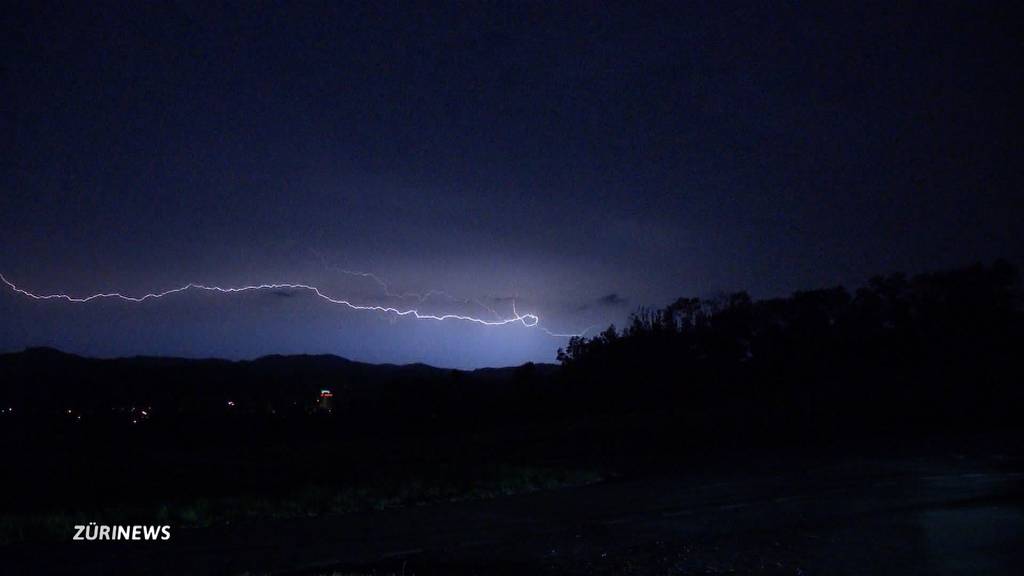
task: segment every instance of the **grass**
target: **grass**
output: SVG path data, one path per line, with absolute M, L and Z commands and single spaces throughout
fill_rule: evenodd
M 212 498 L 202 498 L 134 507 L 110 507 L 94 511 L 79 510 L 17 515 L 0 515 L 0 545 L 31 541 L 58 541 L 71 539 L 76 525 L 92 522 L 111 525 L 120 524 L 171 525 L 173 529 L 182 527 L 195 528 L 253 519 L 276 519 L 337 514 L 457 501 L 487 499 L 593 483 L 602 479 L 598 473 L 591 471 L 522 466 L 500 466 L 490 477 L 475 481 L 449 478 L 408 477 L 375 483 L 372 488 L 324 484 L 309 484 L 281 495 L 274 496 L 262 494 Z

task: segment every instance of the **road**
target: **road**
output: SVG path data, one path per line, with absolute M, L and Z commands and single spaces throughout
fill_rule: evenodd
M 483 501 L 450 503 L 338 516 L 253 522 L 205 529 L 173 529 L 171 542 L 76 542 L 0 549 L 6 569 L 19 573 L 132 574 L 672 574 L 1024 574 L 1024 469 L 1001 455 L 968 458 L 951 455 L 940 458 L 852 459 L 829 463 L 783 462 L 610 481 L 582 487 Z

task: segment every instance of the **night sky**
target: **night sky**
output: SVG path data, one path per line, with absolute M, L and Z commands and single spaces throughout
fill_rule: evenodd
M 798 10 L 787 4 L 683 9 L 676 5 L 560 7 L 525 4 L 412 8 L 414 3 L 178 5 L 26 2 L 4 8 L 0 33 L 0 274 L 29 291 L 83 296 L 112 290 L 135 296 L 195 282 L 226 287 L 268 282 L 307 283 L 354 302 L 496 318 L 535 312 L 544 328 L 564 334 L 621 322 L 638 306 L 744 289 L 759 298 L 841 283 L 854 287 L 876 272 L 932 270 L 1005 257 L 1020 264 L 1024 251 L 1020 125 L 1021 29 L 1009 9 L 966 3 L 956 7 L 825 4 Z M 136 304 L 107 300 L 80 304 L 33 301 L 4 287 L 0 295 L 0 351 L 44 344 L 91 356 L 147 354 L 246 358 L 273 353 L 330 353 L 372 362 L 422 362 L 457 368 L 551 360 L 566 340 L 520 324 L 492 327 L 459 321 L 415 320 L 331 305 L 302 290 L 265 290 L 232 295 L 189 292 Z M 386 282 L 389 296 L 378 282 L 346 271 L 370 272 Z

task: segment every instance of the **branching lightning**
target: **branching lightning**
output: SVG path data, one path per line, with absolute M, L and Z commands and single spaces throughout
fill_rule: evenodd
M 320 259 L 324 269 L 350 276 L 368 279 L 380 287 L 385 296 L 400 300 L 413 299 L 422 304 L 435 297 L 441 297 L 450 302 L 454 302 L 466 305 L 475 305 L 487 311 L 497 319 L 503 318 L 496 310 L 477 299 L 467 299 L 457 297 L 443 290 L 431 289 L 422 293 L 409 291 L 400 293 L 392 292 L 389 283 L 379 276 L 370 272 L 347 269 L 329 263 L 327 257 L 314 249 L 308 250 Z
M 388 297 L 400 300 L 413 299 L 420 303 L 424 303 L 433 298 L 439 296 L 450 302 L 456 302 L 465 305 L 473 304 L 489 312 L 496 318 L 501 319 L 501 315 L 493 308 L 476 299 L 469 299 L 459 298 L 441 290 L 432 289 L 422 293 L 412 292 L 395 293 L 390 288 L 388 283 L 373 273 L 346 269 L 330 266 L 329 269 L 343 274 L 370 279 L 381 288 L 384 294 Z
M 201 291 L 225 294 L 231 294 L 255 291 L 298 290 L 309 292 L 328 303 L 359 311 L 373 311 L 401 317 L 410 317 L 420 320 L 446 321 L 451 320 L 468 322 L 486 326 L 501 326 L 519 323 L 528 328 L 537 328 L 549 335 L 557 337 L 572 337 L 578 334 L 562 334 L 554 333 L 541 326 L 539 317 L 532 313 L 521 314 L 517 311 L 513 300 L 513 315 L 509 317 L 502 317 L 495 312 L 497 319 L 489 320 L 472 316 L 452 313 L 438 314 L 423 313 L 415 308 L 399 308 L 391 306 L 357 304 L 346 299 L 329 296 L 316 286 L 302 283 L 269 283 L 232 287 L 213 286 L 197 283 L 189 283 L 179 287 L 137 296 L 128 295 L 118 292 L 108 292 L 79 296 L 61 293 L 47 294 L 37 294 L 18 286 L 0 274 L 0 280 L 14 292 L 35 300 L 61 300 L 71 303 L 87 303 L 95 300 L 114 299 L 134 303 L 140 303 L 150 300 L 154 300 L 189 291 Z M 384 282 L 371 273 L 353 273 L 372 278 L 385 289 L 386 293 L 393 296 Z M 425 296 L 415 295 L 422 302 L 432 294 L 428 292 Z

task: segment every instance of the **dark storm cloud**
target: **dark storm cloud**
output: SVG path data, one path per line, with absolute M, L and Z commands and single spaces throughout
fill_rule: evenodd
M 617 293 L 612 292 L 600 297 L 592 301 L 584 303 L 575 309 L 581 312 L 596 309 L 618 308 L 628 304 L 628 299 L 621 296 Z
M 603 296 L 597 300 L 597 303 L 602 306 L 610 306 L 614 307 L 623 305 L 627 303 L 627 299 L 620 296 L 616 293 L 610 293 L 604 296 Z

